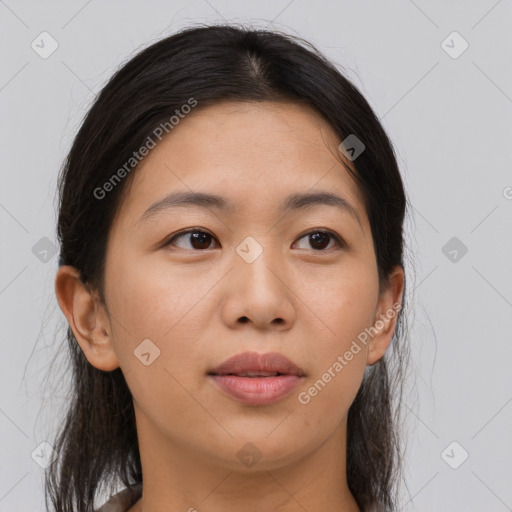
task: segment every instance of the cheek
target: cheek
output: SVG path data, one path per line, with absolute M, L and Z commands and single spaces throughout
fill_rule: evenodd
M 113 320 L 111 324 L 115 349 L 124 372 L 133 372 L 133 378 L 143 381 L 136 383 L 137 392 L 145 396 L 145 385 L 149 390 L 164 386 L 166 395 L 173 394 L 174 387 L 179 385 L 171 376 L 179 372 L 179 381 L 189 388 L 195 384 L 197 372 L 203 371 L 201 363 L 204 359 L 204 348 L 200 345 L 209 318 L 211 323 L 212 311 L 207 311 L 209 300 L 204 300 L 218 279 L 205 279 L 190 267 L 188 273 L 182 269 L 160 268 L 155 266 L 131 265 L 127 261 L 110 274 L 107 292 L 107 299 Z M 147 357 L 155 362 L 146 367 L 138 356 L 145 345 Z M 162 378 L 167 384 L 161 383 Z
M 372 327 L 378 298 L 378 276 L 372 265 L 361 262 L 354 262 L 341 267 L 327 279 L 319 281 L 312 278 L 304 282 L 304 303 L 315 315 L 308 314 L 306 330 L 314 341 L 310 346 L 315 374 L 312 379 L 315 389 L 306 389 L 305 401 L 317 402 L 314 407 L 323 408 L 335 403 L 333 414 L 347 409 L 356 395 L 363 377 L 366 366 L 368 347 L 364 342 L 367 337 L 367 328 Z
M 176 270 L 133 265 L 131 272 L 123 272 L 124 277 L 110 282 L 110 299 L 112 307 L 114 343 L 127 383 L 135 401 L 155 423 L 160 422 L 163 429 L 171 427 L 185 433 L 187 422 L 198 421 L 197 417 L 187 413 L 194 403 L 190 396 L 195 396 L 200 376 L 204 371 L 205 348 L 201 344 L 204 334 L 206 319 L 211 318 L 211 312 L 206 311 L 208 300 L 202 300 L 214 284 L 198 276 L 194 278 Z M 181 418 L 179 427 L 175 423 L 175 413 Z
M 330 430 L 341 421 L 348 411 L 360 387 L 364 374 L 364 361 L 363 350 L 358 354 L 353 356 L 353 360 L 342 363 L 335 358 L 324 368 L 313 375 L 297 394 L 296 404 L 297 416 L 303 419 L 305 426 L 311 427 L 314 431 Z
M 201 309 L 201 299 L 207 295 L 212 286 L 208 279 L 202 278 L 200 271 L 189 268 L 182 268 L 177 265 L 145 265 L 138 263 L 131 265 L 126 261 L 112 277 L 109 288 L 113 314 L 117 313 L 117 317 L 122 320 L 127 330 L 139 337 L 152 337 L 156 340 L 163 340 L 172 335 L 174 331 L 181 329 L 183 325 L 191 324 L 190 318 L 194 317 L 195 322 L 198 316 L 197 311 Z
M 367 291 L 357 287 L 352 289 L 346 281 L 346 287 L 339 286 L 335 289 L 327 289 L 323 295 L 323 306 L 318 314 L 329 328 L 324 329 L 321 335 L 313 337 L 314 343 L 309 346 L 314 370 L 307 382 L 299 391 L 297 398 L 297 409 L 303 412 L 302 416 L 308 427 L 327 434 L 329 429 L 343 419 L 356 396 L 362 382 L 366 366 L 368 349 L 359 336 L 369 327 L 373 312 L 374 296 Z
M 361 332 L 373 323 L 378 300 L 378 276 L 375 262 L 369 257 L 364 259 L 355 257 L 345 259 L 338 267 L 333 267 L 327 271 L 320 270 L 301 279 L 301 293 L 304 303 L 315 315 L 319 322 L 326 345 L 335 348 L 342 348 Z

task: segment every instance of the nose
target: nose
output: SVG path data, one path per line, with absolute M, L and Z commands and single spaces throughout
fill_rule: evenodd
M 265 258 L 265 251 L 253 261 L 245 259 L 236 254 L 234 258 L 233 267 L 226 281 L 224 291 L 225 295 L 221 312 L 224 322 L 232 328 L 238 328 L 247 323 L 260 330 L 276 329 L 281 330 L 289 330 L 295 321 L 296 311 L 294 303 L 295 297 L 290 279 L 281 264 L 274 259 L 270 261 Z

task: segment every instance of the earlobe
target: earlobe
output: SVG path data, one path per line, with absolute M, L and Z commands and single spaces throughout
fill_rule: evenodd
M 390 344 L 394 334 L 396 326 L 398 314 L 402 304 L 405 277 L 403 267 L 398 264 L 389 276 L 388 285 L 379 297 L 378 306 L 373 326 L 369 329 L 372 333 L 367 356 L 367 365 L 372 365 L 378 362 L 384 355 Z
M 112 340 L 108 318 L 97 297 L 93 296 L 79 279 L 79 273 L 73 266 L 63 265 L 58 269 L 55 281 L 55 291 L 59 306 L 66 318 L 85 356 L 94 367 L 104 371 L 110 371 L 119 367 L 119 363 Z

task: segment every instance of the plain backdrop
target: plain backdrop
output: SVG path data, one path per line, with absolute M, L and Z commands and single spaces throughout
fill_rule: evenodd
M 1 110 L 0 215 L 0 273 L 1 343 L 0 372 L 0 512 L 43 511 L 43 470 L 37 456 L 44 453 L 46 441 L 61 420 L 69 382 L 55 370 L 46 382 L 49 361 L 61 350 L 65 319 L 54 298 L 54 282 L 58 255 L 55 231 L 57 174 L 85 112 L 105 82 L 121 64 L 143 48 L 189 24 L 228 21 L 278 29 L 304 37 L 344 70 L 372 105 L 393 142 L 412 208 L 407 223 L 408 268 L 411 297 L 411 344 L 415 382 L 404 399 L 408 429 L 407 469 L 402 506 L 404 511 L 501 512 L 512 508 L 512 373 L 509 368 L 512 357 L 512 153 L 511 1 L 337 1 L 273 0 L 236 2 L 232 0 L 156 1 L 28 1 L 0 0 L 0 106 Z

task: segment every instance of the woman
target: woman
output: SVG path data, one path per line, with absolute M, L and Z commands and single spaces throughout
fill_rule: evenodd
M 57 512 L 90 510 L 100 489 L 113 493 L 117 482 L 127 487 L 99 510 L 122 512 L 189 510 L 345 511 L 396 510 L 401 462 L 398 406 L 405 363 L 403 231 L 406 197 L 391 143 L 367 101 L 349 81 L 309 43 L 285 34 L 227 25 L 190 27 L 145 49 L 123 66 L 103 88 L 79 130 L 60 176 L 58 232 L 62 252 L 55 285 L 59 305 L 68 322 L 68 339 L 74 378 L 73 398 L 63 427 L 55 442 L 56 459 L 47 472 L 46 498 Z

